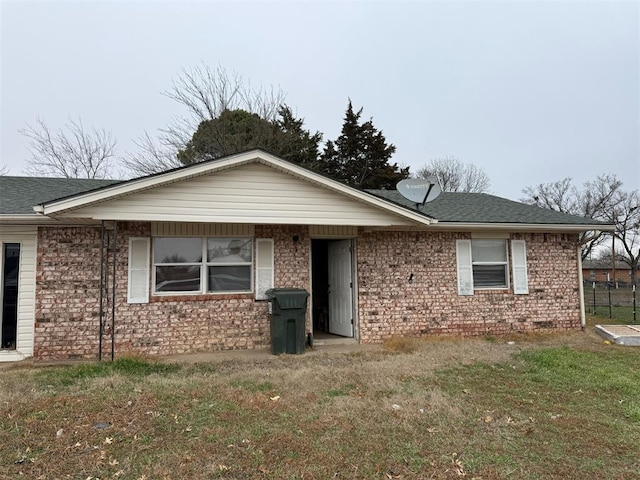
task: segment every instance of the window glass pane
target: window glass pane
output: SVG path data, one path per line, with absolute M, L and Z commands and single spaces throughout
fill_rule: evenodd
M 202 238 L 177 238 L 154 238 L 154 263 L 196 263 L 202 260 Z
M 200 284 L 201 268 L 199 265 L 193 266 L 188 266 L 159 266 L 155 267 L 156 271 L 155 292 L 180 292 L 201 291 Z
M 248 265 L 244 266 L 212 266 L 208 267 L 208 292 L 232 291 L 236 292 L 243 291 L 251 291 L 251 266 Z
M 252 261 L 252 240 L 245 238 L 207 238 L 208 262 L 215 263 L 247 263 Z
M 473 279 L 475 288 L 490 287 L 507 287 L 507 265 L 473 265 Z
M 474 239 L 472 242 L 472 252 L 473 262 L 507 262 L 506 247 L 506 240 L 478 240 Z

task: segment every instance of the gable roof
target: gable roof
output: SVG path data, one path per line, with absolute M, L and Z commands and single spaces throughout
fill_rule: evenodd
M 572 226 L 580 228 L 584 226 L 596 229 L 609 229 L 609 225 L 595 220 L 522 203 L 484 193 L 443 192 L 434 200 L 419 206 L 402 196 L 397 190 L 367 190 L 372 194 L 438 219 L 439 227 L 454 224 L 510 224 L 521 225 Z
M 348 186 L 302 167 L 279 158 L 262 150 L 257 149 L 199 163 L 157 174 L 127 181 L 71 196 L 40 203 L 33 208 L 36 212 L 46 216 L 60 218 L 71 217 L 78 218 L 79 214 L 75 213 L 92 206 L 90 218 L 97 219 L 101 217 L 95 211 L 102 205 L 149 191 L 166 187 L 186 181 L 215 174 L 224 175 L 224 172 L 251 164 L 260 164 L 287 175 L 302 180 L 307 184 L 329 191 L 351 201 L 385 213 L 387 217 L 383 223 L 371 223 L 370 225 L 390 226 L 388 225 L 423 226 L 430 225 L 438 221 L 429 216 Z M 114 217 L 113 220 L 133 220 L 129 212 L 127 216 L 122 218 Z M 397 218 L 397 223 L 389 220 L 389 218 Z
M 249 164 L 261 164 L 349 199 L 395 216 L 399 219 L 398 225 L 411 225 L 438 229 L 459 230 L 487 229 L 533 231 L 562 231 L 613 230 L 613 226 L 590 219 L 566 214 L 486 194 L 444 192 L 436 199 L 421 206 L 405 198 L 397 190 L 358 190 L 257 149 L 127 181 L 25 177 L 0 177 L 0 222 L 14 221 L 32 223 L 38 219 L 45 221 L 55 218 L 78 218 L 83 209 L 95 212 L 108 203 L 196 178 L 231 170 Z

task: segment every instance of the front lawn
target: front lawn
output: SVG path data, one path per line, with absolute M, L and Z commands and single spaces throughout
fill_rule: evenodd
M 406 478 L 531 479 L 640 478 L 640 350 L 608 345 L 589 332 L 530 337 L 501 338 L 410 342 L 394 341 L 386 348 L 339 353 L 316 352 L 300 356 L 256 357 L 197 365 L 157 363 L 140 359 L 121 359 L 115 362 L 61 367 L 17 366 L 0 370 L 0 478 L 61 479 L 208 479 L 213 478 L 246 479 Z

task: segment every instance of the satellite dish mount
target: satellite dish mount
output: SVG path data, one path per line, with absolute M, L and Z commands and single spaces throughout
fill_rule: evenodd
M 426 203 L 431 201 L 438 197 L 442 193 L 442 189 L 436 176 L 427 176 L 429 177 L 414 179 L 406 179 L 399 182 L 396 187 L 399 192 L 407 199 L 416 203 L 416 207 L 422 206 Z

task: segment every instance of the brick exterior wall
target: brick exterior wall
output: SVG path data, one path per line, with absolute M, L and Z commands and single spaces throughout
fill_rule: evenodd
M 529 289 L 529 295 L 514 295 L 512 290 L 476 290 L 473 296 L 459 296 L 457 292 L 455 239 L 471 238 L 463 233 L 374 232 L 363 234 L 358 240 L 359 334 L 362 343 L 377 343 L 393 335 L 416 336 L 433 334 L 466 335 L 502 334 L 543 329 L 569 330 L 580 328 L 580 317 L 577 266 L 577 236 L 557 234 L 524 234 L 512 235 L 513 239 L 526 240 Z
M 549 328 L 563 330 L 580 328 L 579 297 L 577 281 L 577 237 L 573 235 L 523 234 L 512 237 L 526 240 L 530 295 L 515 295 L 509 290 L 476 291 L 474 296 L 465 297 L 457 295 L 455 244 L 456 238 L 469 238 L 467 233 L 373 232 L 360 234 L 357 240 L 358 334 L 363 343 L 377 343 L 393 335 L 459 334 L 464 335 L 493 334 Z M 249 349 L 269 346 L 269 326 L 266 301 L 254 301 L 253 294 L 190 296 L 152 296 L 147 304 L 127 304 L 128 246 L 130 237 L 150 237 L 149 223 L 120 222 L 118 226 L 116 289 L 115 347 L 117 354 L 171 354 L 228 349 Z M 35 336 L 34 355 L 38 358 L 96 358 L 98 349 L 99 310 L 100 229 L 93 227 L 41 227 L 38 233 Z M 274 238 L 275 286 L 304 288 L 310 291 L 310 240 L 307 226 L 267 226 L 255 225 L 255 238 Z M 110 314 L 108 310 L 103 353 L 110 354 Z
M 151 296 L 148 304 L 127 304 L 128 246 L 130 237 L 150 237 L 149 223 L 120 223 L 118 225 L 118 251 L 116 281 L 115 349 L 118 354 L 171 354 L 228 349 L 248 349 L 268 346 L 270 333 L 266 301 L 254 301 L 254 294 L 188 296 Z M 96 358 L 98 351 L 99 333 L 100 228 L 39 228 L 36 288 L 36 313 L 34 357 L 39 358 Z M 255 226 L 255 238 L 274 238 L 275 285 L 284 288 L 305 288 L 310 292 L 308 227 L 268 226 Z M 106 316 L 103 355 L 111 355 L 110 309 Z M 298 235 L 298 242 L 293 242 L 294 235 Z

